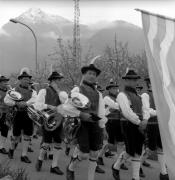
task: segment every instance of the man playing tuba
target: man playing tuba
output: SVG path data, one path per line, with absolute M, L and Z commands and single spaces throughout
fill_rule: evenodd
M 101 70 L 96 67 L 95 67 L 93 63 L 90 64 L 90 65 L 82 67 L 81 71 L 83 75 L 82 82 L 79 87 L 76 87 L 79 91 L 81 93 L 88 98 L 90 102 L 90 106 L 86 109 L 81 111 L 80 114 L 81 125 L 77 133 L 77 136 L 78 148 L 74 150 L 74 152 L 70 162 L 68 166 L 67 165 L 67 170 L 66 179 L 69 180 L 74 180 L 75 178 L 74 171 L 76 166 L 80 161 L 89 156 L 88 178 L 88 180 L 94 180 L 95 172 L 95 171 L 97 164 L 96 162 L 98 157 L 99 150 L 101 149 L 103 141 L 102 129 L 106 120 L 105 115 L 105 108 L 102 96 L 96 89 L 95 85 L 98 75 L 100 75 L 101 71 Z
M 43 125 L 43 142 L 41 146 L 39 156 L 36 165 L 36 170 L 40 172 L 44 158 L 45 155 L 51 144 L 53 143 L 53 157 L 52 164 L 50 170 L 51 173 L 54 173 L 59 175 L 63 175 L 63 174 L 62 170 L 58 167 L 58 162 L 62 148 L 61 146 L 62 138 L 61 140 L 62 128 L 62 124 L 63 116 L 57 113 L 59 115 L 57 118 L 58 127 L 52 131 L 46 130 L 46 129 Z M 49 76 L 48 80 L 49 82 L 49 86 L 44 89 L 42 89 L 39 91 L 37 99 L 35 104 L 35 108 L 41 111 L 42 110 L 52 110 L 53 112 L 57 112 L 57 107 L 63 103 L 68 97 L 67 93 L 59 90 L 60 82 L 63 77 L 60 73 L 59 73 L 55 71 Z
M 8 101 L 10 100 L 8 97 L 9 94 L 7 93 L 5 98 L 4 101 L 7 105 L 11 106 L 15 106 L 17 113 L 16 111 L 16 115 L 14 118 L 12 128 L 13 129 L 12 136 L 10 144 L 10 148 L 8 154 L 9 158 L 12 159 L 14 154 L 15 147 L 19 141 L 22 133 L 23 136 L 21 161 L 27 163 L 31 163 L 27 155 L 28 145 L 29 147 L 30 137 L 32 136 L 33 132 L 33 122 L 29 117 L 27 111 L 27 106 L 33 104 L 35 101 L 37 95 L 36 92 L 31 90 L 30 85 L 31 80 L 32 76 L 31 76 L 28 68 L 22 68 L 19 76 L 18 77 L 19 83 L 15 89 L 14 90 L 22 95 L 19 99 Z

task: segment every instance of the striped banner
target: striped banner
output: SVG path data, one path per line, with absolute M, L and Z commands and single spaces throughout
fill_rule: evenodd
M 150 77 L 152 85 L 153 93 L 155 101 L 158 117 L 159 126 L 162 140 L 163 147 L 166 159 L 167 166 L 175 176 L 175 20 L 164 16 L 158 15 L 144 11 L 140 10 L 142 13 L 142 18 L 143 28 L 145 39 L 145 47 L 147 56 L 149 72 Z

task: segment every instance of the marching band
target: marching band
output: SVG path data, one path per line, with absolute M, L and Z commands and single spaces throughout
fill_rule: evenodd
M 95 173 L 106 173 L 100 166 L 105 164 L 103 159 L 104 155 L 112 157 L 111 147 L 116 144 L 122 144 L 122 151 L 118 156 L 112 166 L 112 175 L 115 180 L 120 180 L 120 169 L 129 170 L 125 163 L 130 160 L 132 167 L 132 180 L 140 180 L 140 177 L 145 177 L 141 166 L 151 166 L 145 161 L 151 153 L 157 152 L 158 158 L 160 165 L 160 180 L 167 180 L 169 179 L 161 141 L 157 118 L 156 110 L 152 93 L 150 80 L 148 76 L 145 80 L 148 89 L 146 93 L 141 93 L 142 86 L 138 85 L 138 81 L 141 77 L 132 69 L 127 69 L 126 74 L 122 77 L 124 84 L 122 91 L 117 83 L 111 80 L 106 87 L 107 94 L 103 96 L 104 89 L 98 85 L 98 77 L 102 71 L 93 64 L 81 67 L 82 79 L 80 85 L 75 87 L 68 93 L 60 90 L 60 81 L 64 79 L 63 75 L 55 71 L 50 74 L 48 78 L 49 83 L 46 88 L 40 89 L 38 93 L 31 87 L 32 83 L 32 77 L 28 68 L 23 68 L 18 76 L 19 84 L 13 89 L 8 86 L 9 79 L 2 75 L 0 77 L 0 153 L 6 155 L 13 160 L 15 150 L 21 139 L 22 145 L 21 161 L 24 163 L 32 163 L 27 153 L 33 133 L 34 126 L 39 127 L 42 132 L 42 137 L 40 149 L 37 160 L 35 165 L 36 171 L 41 171 L 43 162 L 48 151 L 52 148 L 53 157 L 49 172 L 59 175 L 65 174 L 59 164 L 60 159 L 60 155 L 63 149 L 62 142 L 66 142 L 69 151 L 72 143 L 74 147 L 71 157 L 66 169 L 66 180 L 76 180 L 75 173 L 77 165 L 83 160 L 87 159 L 89 164 L 87 168 L 88 180 L 95 180 Z M 9 128 L 12 132 L 9 150 L 5 150 L 5 145 L 8 135 Z

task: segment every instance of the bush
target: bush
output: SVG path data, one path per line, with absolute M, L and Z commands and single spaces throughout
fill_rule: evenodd
M 8 175 L 12 177 L 13 179 L 14 180 L 30 180 L 27 173 L 26 173 L 24 168 L 12 169 L 9 167 L 9 164 L 4 165 L 0 164 L 0 178 L 2 178 Z

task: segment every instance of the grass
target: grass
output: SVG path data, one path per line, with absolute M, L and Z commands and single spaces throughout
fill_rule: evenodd
M 12 169 L 10 168 L 9 163 L 4 163 L 0 164 L 0 178 L 2 178 L 8 175 L 12 177 L 13 180 L 30 180 L 27 173 L 26 172 L 24 168 Z

